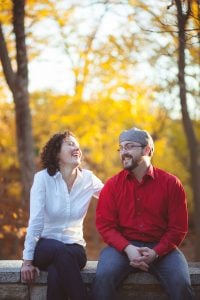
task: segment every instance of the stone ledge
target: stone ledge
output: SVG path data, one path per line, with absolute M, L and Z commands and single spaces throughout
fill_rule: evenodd
M 22 264 L 22 260 L 0 260 L 0 283 L 21 283 L 20 274 L 20 269 Z M 159 285 L 159 282 L 150 274 L 143 272 L 139 272 L 133 275 L 131 273 L 128 278 L 123 283 L 130 284 L 139 284 L 148 285 L 155 284 Z M 97 261 L 88 261 L 86 266 L 81 272 L 83 279 L 86 284 L 90 284 L 95 276 Z M 200 262 L 189 263 L 189 268 L 192 284 L 193 285 L 200 285 Z M 47 272 L 41 272 L 40 277 L 37 278 L 36 283 L 46 284 L 47 280 Z
M 3 300 L 31 299 L 32 300 L 44 300 L 46 297 L 46 292 L 47 272 L 42 272 L 33 285 L 29 286 L 21 281 L 20 274 L 20 270 L 22 262 L 21 260 L 0 260 L 0 299 Z M 121 287 L 119 291 L 120 299 L 126 299 L 128 300 L 134 297 L 139 300 L 157 300 L 155 299 L 163 300 L 167 299 L 158 281 L 151 275 L 147 273 L 143 272 L 139 272 L 135 274 L 130 274 Z M 200 262 L 189 263 L 189 270 L 192 284 L 195 290 L 196 294 L 196 299 L 200 299 Z M 97 262 L 95 261 L 88 261 L 86 267 L 81 271 L 82 277 L 88 289 L 90 289 L 90 287 L 95 275 Z

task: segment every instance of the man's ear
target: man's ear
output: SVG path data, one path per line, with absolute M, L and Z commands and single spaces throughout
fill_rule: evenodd
M 148 145 L 144 147 L 143 152 L 144 150 L 144 155 L 149 156 L 151 157 L 152 155 L 152 150 L 150 146 Z

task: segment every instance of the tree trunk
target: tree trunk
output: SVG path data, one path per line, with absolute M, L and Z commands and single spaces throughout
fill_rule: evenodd
M 25 0 L 13 0 L 13 23 L 14 31 L 16 39 L 16 44 L 17 66 L 18 66 L 16 79 L 15 84 L 13 97 L 14 97 L 16 117 L 16 130 L 17 140 L 18 154 L 20 166 L 24 197 L 23 201 L 27 201 L 29 197 L 29 191 L 32 183 L 33 175 L 35 170 L 34 157 L 34 148 L 33 141 L 32 128 L 31 115 L 29 107 L 28 80 L 28 63 L 25 39 L 24 17 L 25 15 Z
M 189 152 L 190 158 L 190 166 L 192 183 L 193 191 L 194 209 L 195 213 L 195 229 L 196 235 L 195 239 L 196 243 L 195 248 L 195 259 L 200 261 L 200 162 L 199 147 L 197 139 L 194 130 L 193 125 L 188 112 L 187 99 L 186 87 L 185 76 L 185 58 L 186 38 L 185 34 L 186 24 L 190 14 L 190 0 L 188 0 L 188 12 L 184 15 L 181 0 L 175 0 L 177 10 L 178 30 L 179 28 L 178 35 L 179 48 L 178 53 L 178 77 L 180 90 L 180 98 L 182 117 L 183 127 L 186 135 Z
M 12 0 L 13 4 L 13 30 L 15 35 L 16 47 L 16 64 L 17 68 L 16 72 L 13 71 L 1 25 L 0 26 L 0 57 L 5 77 L 8 85 L 13 95 L 15 106 L 16 133 L 17 139 L 17 146 L 19 163 L 20 167 L 22 186 L 23 187 L 22 204 L 24 205 L 28 203 L 29 196 L 29 192 L 32 182 L 35 170 L 34 153 L 34 146 L 32 132 L 31 114 L 29 107 L 28 80 L 28 64 L 25 40 L 24 18 L 25 14 L 25 0 Z
M 35 171 L 34 158 L 33 143 L 31 123 L 31 116 L 29 108 L 29 98 L 28 93 L 26 87 L 22 78 L 17 78 L 16 82 L 15 93 L 13 94 L 15 105 L 16 134 L 17 138 L 18 160 L 19 158 L 21 177 L 22 185 L 23 189 L 22 202 L 23 205 L 27 204 L 29 197 L 29 193 L 33 178 L 33 175 Z

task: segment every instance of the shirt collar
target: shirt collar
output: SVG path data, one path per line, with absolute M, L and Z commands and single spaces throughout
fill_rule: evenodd
M 77 179 L 79 177 L 83 177 L 82 170 L 80 167 L 77 169 Z M 57 171 L 55 175 L 53 175 L 54 180 L 55 179 L 59 177 L 62 177 L 62 175 L 60 171 Z
M 77 173 L 77 177 L 83 177 L 83 173 L 81 168 L 79 167 L 78 166 Z
M 55 175 L 53 175 L 53 178 L 56 179 L 58 177 L 62 176 L 60 171 L 57 171 Z
M 153 166 L 151 165 L 150 165 L 145 176 L 149 176 L 153 178 L 151 179 L 155 179 L 155 175 Z

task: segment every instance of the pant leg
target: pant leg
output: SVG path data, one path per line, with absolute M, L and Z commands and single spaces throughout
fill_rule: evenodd
M 52 294 L 60 295 L 53 299 L 59 300 L 67 299 L 68 296 L 72 300 L 87 300 L 87 295 L 86 290 L 80 274 L 80 269 L 84 267 L 86 263 L 86 257 L 84 248 L 82 246 L 75 244 L 65 244 L 59 241 L 52 239 L 41 239 L 38 243 L 35 250 L 34 260 L 34 264 L 43 270 L 48 270 L 48 279 L 47 286 L 48 284 L 47 292 L 48 300 L 52 300 Z
M 154 274 L 161 283 L 165 290 L 171 300 L 194 300 L 194 293 L 191 284 L 190 278 L 187 261 L 181 251 L 177 249 L 172 251 L 168 254 L 156 262 L 151 265 L 150 270 L 151 273 Z
M 82 246 L 75 244 L 71 245 L 67 245 L 67 255 L 66 252 L 62 259 L 58 259 L 57 262 L 58 269 L 59 269 L 61 273 L 62 273 L 66 272 L 64 284 L 68 283 L 67 290 L 70 300 L 87 300 L 88 298 L 87 292 L 80 273 L 80 269 L 82 269 L 86 264 L 87 259 L 86 256 L 84 248 Z M 67 260 L 67 261 L 64 265 L 63 263 L 63 259 Z
M 47 299 L 49 300 L 53 300 L 57 299 L 62 300 L 66 300 L 68 297 L 64 291 L 62 286 L 60 280 L 57 270 L 53 264 L 51 264 L 48 268 L 47 283 L 48 281 L 47 290 Z
M 99 261 L 97 267 L 96 275 L 92 287 L 92 300 L 113 300 L 117 299 L 117 288 L 119 285 L 125 278 L 129 273 L 134 271 L 134 268 L 129 265 L 129 261 L 126 255 L 121 253 L 112 247 L 108 246 L 108 247 L 104 248 L 100 255 Z

